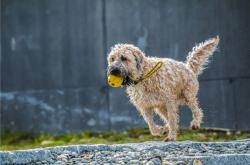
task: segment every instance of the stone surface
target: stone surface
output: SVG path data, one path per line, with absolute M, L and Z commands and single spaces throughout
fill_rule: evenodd
M 193 165 L 214 165 L 218 164 L 223 165 L 246 165 L 250 163 L 250 138 L 245 140 L 228 142 L 218 142 L 214 143 L 210 142 L 204 142 L 204 143 L 188 141 L 180 142 L 152 142 L 123 144 L 111 145 L 84 145 L 62 146 L 19 151 L 0 151 L 0 162 L 3 164 L 22 164 L 26 163 L 43 164 L 136 164 L 159 165 Z

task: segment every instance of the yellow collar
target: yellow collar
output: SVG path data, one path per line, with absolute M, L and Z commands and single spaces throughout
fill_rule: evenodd
M 160 71 L 158 70 L 162 67 L 163 63 L 161 60 L 160 62 L 156 62 L 158 63 L 150 70 L 143 75 L 142 78 L 136 79 L 130 76 L 128 76 L 131 81 L 135 84 L 136 84 L 141 81 L 148 78 L 154 74 L 155 72 Z

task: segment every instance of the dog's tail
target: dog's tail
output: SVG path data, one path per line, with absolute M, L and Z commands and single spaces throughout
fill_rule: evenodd
M 208 40 L 203 43 L 201 43 L 193 48 L 192 50 L 187 57 L 187 61 L 186 63 L 189 68 L 197 75 L 201 74 L 204 69 L 204 66 L 209 62 L 208 59 L 213 53 L 216 49 L 217 46 L 219 42 L 219 37 L 217 36 L 218 37 L 214 38 Z

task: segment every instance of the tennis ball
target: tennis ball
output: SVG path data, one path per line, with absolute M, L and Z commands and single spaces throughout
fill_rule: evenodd
M 122 77 L 113 75 L 108 75 L 108 84 L 112 87 L 120 87 L 122 85 L 123 79 Z

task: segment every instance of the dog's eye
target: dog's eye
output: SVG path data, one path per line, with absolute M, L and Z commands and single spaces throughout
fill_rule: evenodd
M 112 57 L 111 60 L 112 63 L 114 61 L 114 57 Z
M 123 61 L 127 61 L 127 58 L 123 56 L 121 56 L 121 60 Z

